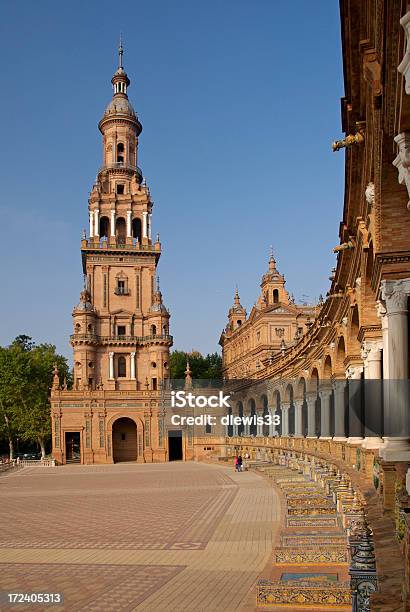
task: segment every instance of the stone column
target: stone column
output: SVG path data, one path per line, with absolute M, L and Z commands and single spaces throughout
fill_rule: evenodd
M 346 441 L 345 420 L 345 395 L 346 379 L 340 379 L 338 380 L 334 380 L 333 384 L 334 396 L 335 433 L 334 438 L 335 441 Z
M 89 232 L 90 238 L 94 237 L 94 212 L 90 210 L 89 213 Z
M 281 402 L 282 416 L 282 437 L 288 437 L 289 435 L 289 416 L 290 402 L 283 402 L 282 404 Z
M 135 361 L 135 357 L 136 353 L 135 352 L 131 352 L 130 355 L 130 376 L 131 380 L 135 380 L 136 378 Z
M 110 220 L 110 233 L 111 237 L 115 237 L 115 209 L 111 209 L 110 214 L 111 219 Z
M 306 400 L 308 408 L 308 425 L 307 438 L 316 438 L 316 425 L 315 421 L 316 411 L 316 401 L 317 397 L 316 394 L 309 394 L 306 396 Z
M 362 349 L 362 357 L 364 361 L 364 371 L 365 375 L 364 386 L 364 427 L 365 437 L 362 444 L 364 448 L 379 448 L 383 442 L 381 438 L 382 424 L 382 397 L 383 393 L 382 386 L 381 357 L 382 341 L 373 340 L 363 342 Z
M 301 399 L 296 399 L 294 400 L 295 412 L 295 437 L 303 437 L 302 426 L 302 414 L 303 398 Z
M 97 208 L 94 212 L 94 234 L 95 236 L 99 236 L 99 211 Z
M 408 311 L 407 307 L 410 290 L 410 278 L 401 280 L 382 280 L 381 284 L 382 298 L 385 302 L 388 333 L 388 364 L 389 380 L 383 382 L 386 387 L 387 400 L 384 407 L 384 443 L 380 450 L 380 454 L 385 461 L 410 461 L 409 400 L 409 389 L 408 384 L 409 365 L 408 342 Z
M 114 379 L 114 352 L 109 352 L 109 379 Z
M 149 213 L 148 216 L 148 239 L 151 240 L 152 238 L 152 213 Z
M 259 437 L 263 437 L 263 421 L 259 423 L 257 420 L 257 431 L 256 435 Z M 257 419 L 262 418 L 263 418 L 263 413 L 260 414 L 256 413 Z
M 249 422 L 245 422 L 244 425 L 243 435 L 245 436 L 249 436 L 250 434 L 250 426 Z M 244 417 L 250 416 L 251 415 L 246 415 L 244 412 Z
M 362 385 L 361 376 L 363 372 L 363 366 L 355 365 L 349 367 L 346 373 L 348 380 L 349 405 L 348 406 L 348 432 L 349 436 L 347 442 L 351 444 L 361 444 L 363 441 L 363 414 L 361 397 Z
M 388 379 L 389 377 L 388 362 L 389 364 L 388 351 L 388 321 L 386 309 L 384 305 L 381 301 L 377 301 L 377 313 L 381 321 L 382 332 L 383 354 L 383 379 Z
M 142 236 L 143 238 L 147 238 L 147 215 L 148 215 L 147 211 L 143 211 L 142 216 L 143 214 L 142 222 L 143 220 L 142 227 Z
M 320 439 L 330 439 L 330 398 L 332 393 L 332 389 L 322 389 L 319 393 L 321 401 L 321 430 Z
M 233 436 L 236 437 L 238 436 L 238 424 L 233 421 Z M 237 416 L 239 415 L 233 415 L 233 418 Z
M 395 380 L 407 379 L 409 371 L 408 338 L 408 314 L 407 305 L 410 292 L 410 279 L 395 281 L 387 281 L 385 280 L 381 282 L 382 292 L 382 296 L 385 301 L 387 318 L 388 334 L 388 354 L 389 378 Z
M 276 434 L 276 426 L 274 422 L 275 414 L 275 409 L 273 408 L 268 408 L 268 411 L 271 418 L 269 425 L 269 437 L 274 437 Z
M 131 224 L 131 218 L 132 212 L 131 210 L 127 210 L 126 215 L 127 213 L 126 225 L 127 237 L 132 237 Z

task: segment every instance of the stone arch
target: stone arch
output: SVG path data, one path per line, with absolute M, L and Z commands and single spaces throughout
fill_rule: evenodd
M 99 235 L 100 239 L 103 238 L 107 238 L 108 240 L 110 233 L 110 221 L 108 217 L 106 216 L 101 216 L 99 222 Z
M 344 363 L 346 356 L 346 346 L 345 339 L 343 335 L 341 335 L 338 340 L 336 348 L 335 357 L 335 364 L 334 370 L 339 372 L 344 371 Z
M 132 221 L 132 235 L 134 239 L 139 241 L 140 242 L 141 242 L 142 234 L 142 229 L 141 220 L 139 217 L 135 217 Z
M 138 457 L 138 431 L 134 420 L 128 417 L 123 417 L 116 420 L 112 425 L 112 454 L 114 463 L 133 461 L 137 461 Z
M 323 363 L 322 372 L 322 380 L 326 385 L 326 383 L 330 384 L 333 372 L 332 361 L 330 354 L 327 354 L 324 359 Z
M 356 303 L 351 310 L 351 313 L 349 325 L 349 350 L 354 352 L 356 348 L 359 353 L 360 351 L 360 344 L 358 338 L 360 328 L 360 324 L 359 309 Z
M 142 420 L 137 416 L 136 415 L 132 415 L 129 413 L 123 412 L 121 413 L 117 413 L 111 417 L 110 418 L 107 423 L 106 426 L 107 433 L 112 431 L 112 426 L 115 421 L 116 420 L 122 418 L 129 418 L 135 422 L 137 429 L 141 432 L 143 431 L 144 427 Z
M 318 368 L 318 367 L 314 366 L 311 371 L 309 375 L 308 383 L 307 388 L 308 393 L 316 393 L 318 390 L 320 379 Z
M 119 216 L 116 220 L 115 227 L 115 232 L 117 240 L 118 243 L 125 244 L 126 238 L 126 222 L 124 218 Z
M 139 450 L 143 452 L 144 428 L 143 422 L 141 420 L 138 416 L 124 412 L 113 415 L 108 421 L 106 425 L 106 433 L 107 439 L 108 455 L 112 456 L 113 462 L 116 462 L 116 456 L 118 461 L 126 460 L 137 461 Z M 116 433 L 115 423 L 120 421 L 123 419 L 133 422 L 135 426 L 135 438 L 133 446 L 128 449 L 124 454 L 116 455 L 116 450 L 118 451 L 118 446 L 117 442 L 124 442 L 127 446 L 127 440 L 116 440 L 116 434 L 124 433 L 127 437 L 127 430 L 130 436 L 132 433 L 132 427 L 125 427 L 123 432 L 120 427 Z M 131 455 L 135 450 L 135 457 L 128 459 Z

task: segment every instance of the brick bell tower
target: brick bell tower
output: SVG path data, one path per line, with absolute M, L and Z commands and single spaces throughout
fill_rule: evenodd
M 169 377 L 169 351 L 173 340 L 169 333 L 169 313 L 163 303 L 157 275 L 157 265 L 162 251 L 158 234 L 155 243 L 152 238 L 152 217 L 153 201 L 138 164 L 138 144 L 142 126 L 128 98 L 127 91 L 130 81 L 123 67 L 123 48 L 120 42 L 117 69 L 112 78 L 113 96 L 98 125 L 102 136 L 102 164 L 89 198 L 89 238 L 84 231 L 81 245 L 84 285 L 79 304 L 73 310 L 74 332 L 70 340 L 74 351 L 73 391 L 59 389 L 57 383 L 52 390 L 53 454 L 57 460 L 64 463 L 71 454 L 64 437 L 69 429 L 77 447 L 80 433 L 80 451 L 73 452 L 85 463 L 115 461 L 115 418 L 133 420 L 138 431 L 138 443 L 132 451 L 116 454 L 128 460 L 163 460 L 166 454 L 162 435 L 155 441 L 152 437 L 163 425 L 152 422 L 153 406 L 159 407 L 159 390 L 164 379 Z M 133 424 L 121 431 L 120 442 L 133 437 Z M 95 413 L 93 406 L 98 408 L 99 420 L 97 428 L 92 429 Z

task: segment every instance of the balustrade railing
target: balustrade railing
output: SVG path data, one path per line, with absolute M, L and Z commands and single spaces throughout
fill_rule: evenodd
M 84 341 L 101 343 L 122 342 L 132 344 L 141 344 L 158 341 L 167 342 L 172 342 L 173 338 L 172 335 L 164 334 L 156 334 L 144 336 L 120 335 L 101 336 L 95 334 L 90 333 L 86 334 L 72 334 L 69 338 L 73 341 Z
M 116 249 L 136 251 L 140 251 L 149 252 L 157 251 L 160 249 L 154 245 L 159 243 L 149 244 L 145 245 L 139 241 L 132 244 L 127 244 L 116 238 L 112 243 L 113 238 L 110 238 L 110 240 L 101 240 L 97 241 L 93 239 L 86 239 L 86 247 L 82 248 L 105 250 Z

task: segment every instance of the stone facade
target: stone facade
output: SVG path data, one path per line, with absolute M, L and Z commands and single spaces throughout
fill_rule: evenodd
M 276 262 L 271 252 L 268 270 L 261 279 L 261 293 L 248 318 L 246 311 L 241 305 L 237 288 L 235 294 L 234 303 L 228 313 L 228 322 L 220 338 L 219 342 L 223 351 L 223 370 L 224 378 L 229 379 L 250 377 L 256 374 L 263 366 L 263 362 L 272 361 L 273 357 L 281 354 L 289 347 L 295 345 L 300 337 L 305 334 L 314 321 L 319 308 L 305 304 L 301 305 L 295 304 L 294 297 L 290 296 L 285 287 L 285 277 L 276 269 Z
M 123 460 L 162 461 L 167 457 L 167 442 L 160 399 L 160 389 L 169 377 L 168 366 L 172 338 L 169 334 L 169 313 L 163 303 L 157 275 L 157 266 L 161 253 L 159 238 L 152 239 L 152 215 L 153 203 L 149 189 L 138 166 L 138 145 L 142 126 L 128 99 L 127 90 L 130 82 L 122 64 L 123 51 L 120 45 L 118 67 L 112 79 L 114 94 L 99 123 L 103 147 L 103 161 L 89 199 L 89 237 L 84 233 L 81 243 L 84 283 L 79 303 L 73 310 L 73 333 L 71 343 L 74 353 L 73 390 L 62 389 L 56 372 L 52 393 L 53 456 L 57 462 L 78 461 L 85 463 L 104 463 Z

